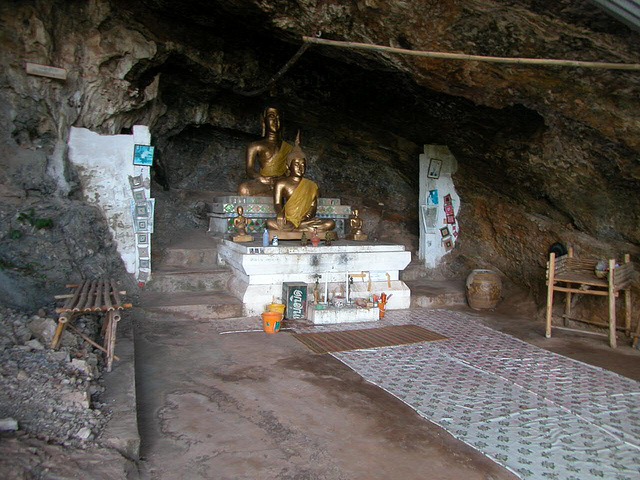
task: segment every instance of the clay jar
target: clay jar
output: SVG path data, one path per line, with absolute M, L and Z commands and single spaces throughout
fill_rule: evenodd
M 476 269 L 471 272 L 467 278 L 466 285 L 466 294 L 468 303 L 471 308 L 476 310 L 483 309 L 493 309 L 499 302 L 501 297 L 502 285 L 499 275 L 495 271 L 480 269 Z

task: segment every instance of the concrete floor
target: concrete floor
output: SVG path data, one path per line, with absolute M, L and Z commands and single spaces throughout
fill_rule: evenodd
M 368 383 L 330 355 L 315 355 L 286 332 L 270 335 L 261 332 L 220 335 L 212 323 L 156 314 L 146 315 L 137 322 L 136 343 L 136 372 L 139 428 L 142 439 L 142 478 L 147 479 L 430 479 L 515 479 L 514 475 L 419 416 L 409 407 L 377 387 Z M 476 313 L 487 325 L 556 352 L 607 368 L 640 381 L 640 353 L 625 344 L 613 352 L 603 338 L 557 331 L 551 340 L 544 339 L 542 325 L 516 300 L 517 305 L 504 304 L 495 312 Z

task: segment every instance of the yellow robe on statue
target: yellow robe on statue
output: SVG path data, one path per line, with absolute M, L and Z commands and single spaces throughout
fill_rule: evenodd
M 271 177 L 283 176 L 287 169 L 286 162 L 288 154 L 294 147 L 286 142 L 282 141 L 279 151 L 274 155 L 260 171 L 260 176 Z
M 284 209 L 286 220 L 292 223 L 297 228 L 298 228 L 303 218 L 309 211 L 315 198 L 317 197 L 318 187 L 316 183 L 303 177 L 300 182 L 289 199 L 286 201 Z

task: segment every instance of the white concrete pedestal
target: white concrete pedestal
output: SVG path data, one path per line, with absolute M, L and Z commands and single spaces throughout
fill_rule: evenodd
M 347 306 L 340 308 L 332 307 L 328 307 L 324 309 L 315 309 L 313 305 L 308 308 L 308 319 L 314 324 L 354 323 L 358 322 L 379 321 L 379 310 L 377 307 L 366 309 L 353 306 Z
M 262 247 L 260 242 L 237 244 L 223 238 L 220 242 L 219 253 L 221 261 L 232 268 L 234 276 L 229 285 L 230 292 L 242 301 L 245 315 L 256 315 L 265 311 L 265 306 L 275 300 L 281 302 L 283 282 L 304 282 L 308 284 L 308 297 L 311 298 L 316 274 L 321 275 L 319 293 L 324 296 L 325 287 L 330 294 L 346 282 L 347 274 L 365 274 L 355 279 L 350 292 L 349 298 L 368 298 L 370 294 L 382 294 L 392 295 L 386 304 L 387 309 L 406 309 L 410 307 L 410 290 L 399 278 L 399 272 L 405 269 L 411 259 L 411 254 L 403 245 L 380 244 L 342 240 L 335 242 L 331 246 L 303 247 L 296 242 L 289 246 L 284 242 L 278 246 Z

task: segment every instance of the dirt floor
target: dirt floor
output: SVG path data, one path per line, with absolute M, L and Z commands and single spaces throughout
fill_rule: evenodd
M 411 408 L 372 384 L 329 355 L 316 355 L 284 331 L 275 335 L 254 332 L 220 335 L 217 327 L 208 322 L 201 322 L 160 315 L 146 316 L 137 323 L 136 355 L 139 427 L 142 440 L 141 476 L 146 479 L 389 479 L 514 479 L 514 475 L 435 425 L 418 416 Z M 534 321 L 525 299 L 516 297 L 505 303 L 495 312 L 476 313 L 487 325 L 553 351 L 639 379 L 640 352 L 632 349 L 624 343 L 613 352 L 603 337 L 556 331 L 552 339 L 544 339 L 542 323 Z M 457 307 L 469 313 L 474 312 L 466 307 Z

